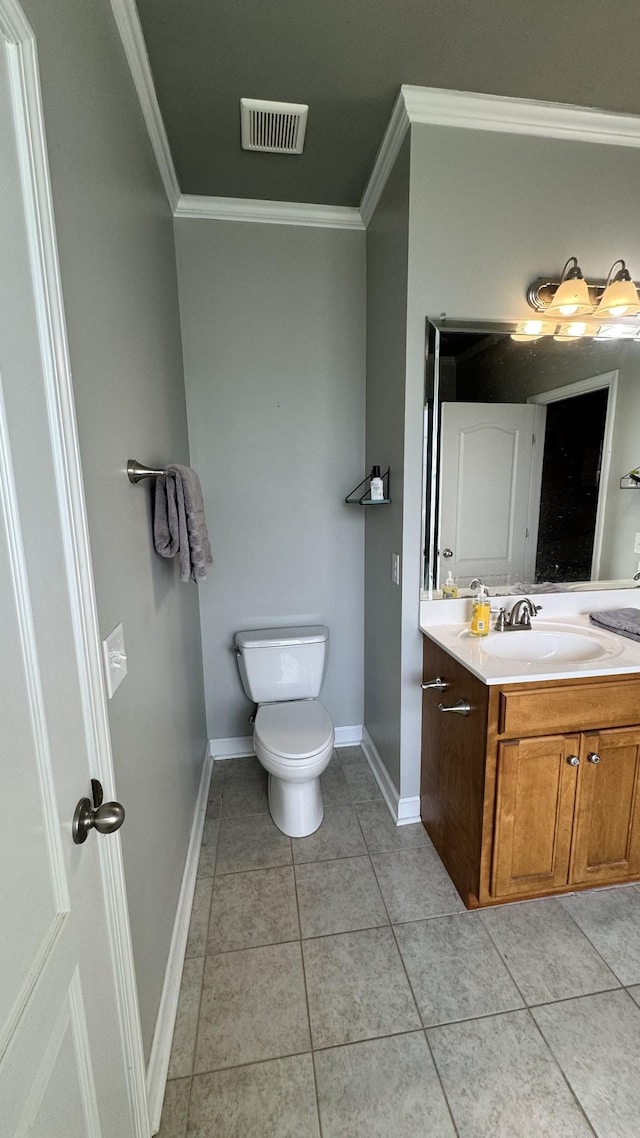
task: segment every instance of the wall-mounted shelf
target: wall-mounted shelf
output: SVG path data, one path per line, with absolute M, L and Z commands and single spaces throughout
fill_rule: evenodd
M 380 500 L 372 500 L 370 496 L 370 484 L 371 478 L 369 474 L 350 492 L 344 500 L 346 504 L 352 504 L 366 506 L 380 506 L 391 503 L 389 486 L 390 468 L 387 468 L 386 472 L 381 475 L 383 482 L 383 489 L 384 497 Z M 365 488 L 362 494 L 358 497 L 358 493 L 364 486 Z
M 620 479 L 620 488 L 622 489 L 631 488 L 640 489 L 640 468 L 636 468 Z

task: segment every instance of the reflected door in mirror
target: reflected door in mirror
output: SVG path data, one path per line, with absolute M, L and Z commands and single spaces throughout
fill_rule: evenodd
M 455 402 L 442 404 L 441 438 L 439 546 L 439 584 L 450 569 L 459 584 L 466 585 L 475 576 L 482 577 L 486 584 L 520 582 L 533 579 L 536 553 L 542 463 L 540 450 L 544 435 L 538 423 L 545 408 L 513 403 L 497 404 Z M 454 553 L 443 560 L 444 550 Z

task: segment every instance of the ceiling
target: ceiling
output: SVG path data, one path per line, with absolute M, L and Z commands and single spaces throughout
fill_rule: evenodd
M 215 0 L 136 0 L 157 93 L 182 194 L 358 206 L 399 89 L 402 83 L 590 106 L 640 115 L 640 82 L 637 63 L 640 38 L 640 0 L 492 0 Z M 239 103 L 241 96 L 310 104 L 304 155 L 290 156 L 246 152 L 241 149 Z

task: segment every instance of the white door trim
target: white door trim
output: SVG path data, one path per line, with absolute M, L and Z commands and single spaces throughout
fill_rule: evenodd
M 605 511 L 610 469 L 619 373 L 617 369 L 610 372 L 586 378 L 567 385 L 530 396 L 526 402 L 546 405 L 597 390 L 608 389 L 609 393 L 603 441 L 602 460 L 598 493 L 591 575 L 591 580 L 599 580 L 599 575 L 604 533 Z
M 90 766 L 104 786 L 106 798 L 114 797 L 114 777 L 98 623 L 65 320 L 35 37 L 18 0 L 0 0 L 0 32 L 9 44 L 10 80 L 16 113 L 15 124 L 40 343 L 64 546 L 86 734 L 90 742 Z M 127 1062 L 130 1109 L 138 1138 L 149 1138 L 150 1130 L 146 1096 L 144 1056 L 119 834 L 98 844 L 122 1035 L 122 1044 Z

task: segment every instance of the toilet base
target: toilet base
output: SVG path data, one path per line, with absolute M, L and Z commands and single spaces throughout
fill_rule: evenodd
M 286 835 L 292 837 L 305 837 L 315 832 L 322 823 L 324 810 L 319 777 L 301 781 L 285 781 L 269 772 L 268 787 L 268 800 L 271 817 L 277 827 Z

